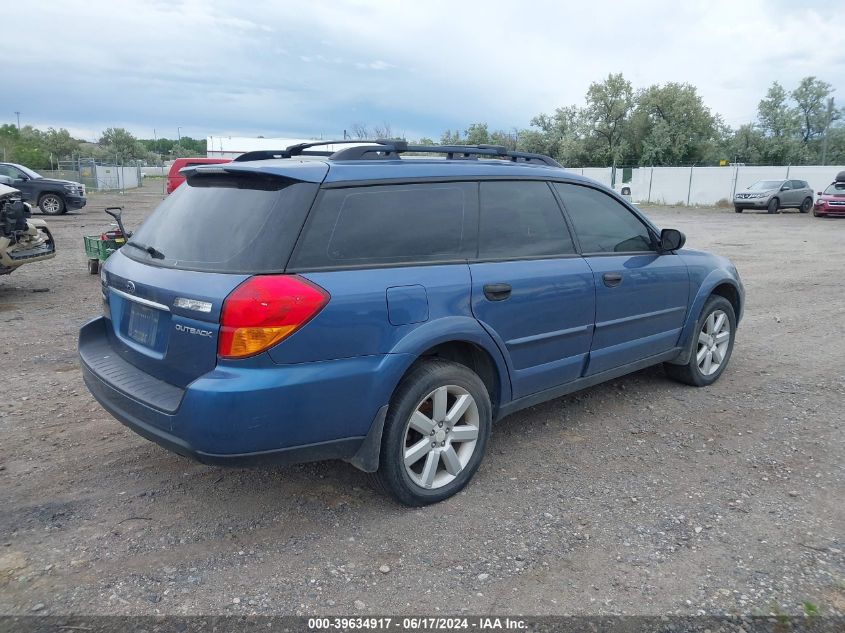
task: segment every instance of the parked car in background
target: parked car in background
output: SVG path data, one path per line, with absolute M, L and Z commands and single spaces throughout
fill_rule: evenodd
M 845 217 L 845 170 L 837 174 L 835 181 L 828 186 L 824 191 L 818 192 L 818 196 L 814 208 L 814 215 L 817 217 Z
M 727 368 L 745 300 L 737 269 L 724 257 L 684 248 L 685 236 L 674 228 L 659 229 L 635 207 L 602 184 L 564 170 L 552 158 L 489 146 L 412 146 L 400 141 L 378 141 L 333 152 L 319 150 L 323 142 L 249 153 L 222 167 L 199 165 L 187 169 L 187 182 L 171 194 L 101 269 L 103 313 L 80 329 L 79 350 L 84 381 L 103 407 L 131 429 L 173 451 L 209 463 L 239 464 L 343 459 L 376 476 L 379 485 L 408 506 L 441 501 L 464 488 L 480 464 L 493 422 L 521 409 L 660 363 L 671 378 L 699 387 L 713 384 Z M 409 153 L 428 155 L 412 160 L 401 158 Z
M 56 215 L 65 213 L 70 209 L 82 209 L 87 203 L 87 197 L 84 185 L 77 182 L 43 177 L 36 172 L 22 165 L 11 163 L 0 163 L 0 175 L 6 176 L 12 179 L 12 186 L 20 191 L 25 201 L 38 206 L 42 213 L 49 215 Z
M 44 220 L 31 220 L 31 205 L 23 201 L 20 191 L 11 186 L 12 178 L 0 174 L 0 275 L 7 275 L 23 265 L 56 257 L 55 242 Z
M 808 213 L 813 206 L 813 190 L 805 180 L 763 180 L 756 182 L 743 191 L 736 192 L 734 199 L 734 205 L 736 213 L 741 213 L 746 209 L 765 209 L 770 213 L 777 213 L 780 209 L 789 208 L 796 208 L 802 213 Z
M 166 193 L 169 195 L 180 185 L 185 181 L 185 177 L 179 171 L 186 167 L 210 164 L 219 164 L 231 162 L 231 159 L 195 157 L 196 158 L 179 158 L 175 159 L 169 170 L 166 185 Z

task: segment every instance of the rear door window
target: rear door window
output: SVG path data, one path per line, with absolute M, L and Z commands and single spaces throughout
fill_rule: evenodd
M 168 196 L 121 250 L 125 255 L 148 264 L 173 268 L 211 272 L 257 274 L 283 271 L 297 237 L 319 185 L 284 178 L 250 174 L 228 175 L 195 175 Z
M 508 259 L 550 257 L 575 253 L 574 244 L 559 206 L 547 182 L 529 181 L 491 181 L 480 183 L 479 259 Z
M 427 183 L 328 189 L 322 192 L 293 256 L 290 268 L 298 270 L 311 270 L 328 268 L 458 261 L 464 261 L 475 255 L 477 208 L 477 183 Z

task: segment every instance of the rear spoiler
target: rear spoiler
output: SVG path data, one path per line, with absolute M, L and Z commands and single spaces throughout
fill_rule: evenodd
M 321 161 L 292 161 L 282 165 L 274 164 L 242 164 L 230 163 L 188 166 L 180 170 L 180 174 L 184 175 L 189 181 L 192 177 L 201 176 L 251 174 L 266 177 L 273 177 L 303 182 L 322 183 L 329 169 L 328 165 Z

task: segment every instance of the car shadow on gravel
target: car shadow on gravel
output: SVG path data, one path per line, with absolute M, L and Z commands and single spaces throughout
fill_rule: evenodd
M 375 514 L 403 512 L 407 509 L 384 496 L 375 489 L 369 475 L 342 461 L 329 461 L 287 466 L 264 466 L 249 468 L 234 468 L 203 465 L 178 456 L 138 438 L 141 447 L 129 468 L 137 478 L 136 482 L 151 497 L 179 496 L 182 504 L 188 497 L 208 509 L 219 508 L 223 514 L 230 514 L 235 506 L 243 514 L 261 513 L 263 508 L 283 509 L 288 512 L 323 509 L 341 512 L 365 505 L 370 510 L 380 508 Z M 531 468 L 532 460 L 541 460 L 530 445 L 535 443 L 549 447 L 582 441 L 573 429 L 580 427 L 579 433 L 587 434 L 583 427 L 590 425 L 596 416 L 613 419 L 612 406 L 604 407 L 608 401 L 621 397 L 647 402 L 670 383 L 659 365 L 510 415 L 495 425 L 478 478 L 486 479 L 485 473 L 505 469 L 508 477 L 519 475 L 523 468 Z M 480 489 L 472 485 L 467 494 L 476 494 Z M 620 420 L 618 424 L 628 426 L 628 421 Z

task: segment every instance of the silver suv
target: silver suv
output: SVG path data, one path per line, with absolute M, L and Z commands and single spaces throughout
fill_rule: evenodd
M 807 182 L 802 180 L 762 180 L 756 182 L 743 191 L 736 192 L 734 198 L 734 205 L 736 213 L 741 213 L 745 209 L 767 209 L 768 213 L 777 213 L 779 209 L 788 208 L 796 208 L 802 213 L 808 213 L 813 205 L 813 191 Z

